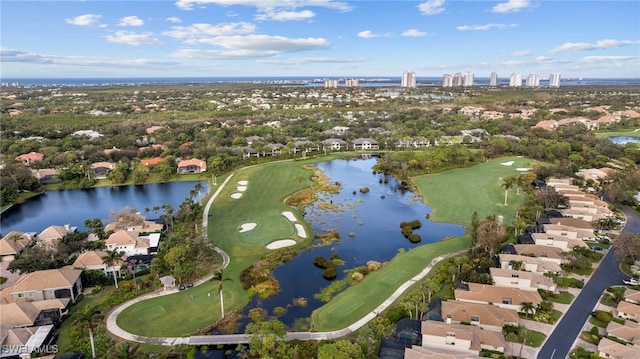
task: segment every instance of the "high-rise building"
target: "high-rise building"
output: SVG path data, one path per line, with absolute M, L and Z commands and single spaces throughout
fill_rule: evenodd
M 540 77 L 536 74 L 530 74 L 527 78 L 526 82 L 526 86 L 529 87 L 539 87 L 540 83 Z
M 513 73 L 510 75 L 510 79 L 509 86 L 512 87 L 521 87 L 522 85 L 522 74 L 518 73 Z
M 465 87 L 469 87 L 473 86 L 474 82 L 474 73 L 470 72 L 466 72 L 464 78 L 464 85 Z
M 413 72 L 404 72 L 401 79 L 401 87 L 408 88 L 415 88 L 416 86 L 416 74 Z
M 560 77 L 561 79 L 560 73 L 551 73 L 549 77 L 549 87 L 560 87 Z
M 451 74 L 444 74 L 443 77 L 442 87 L 452 87 L 453 85 L 453 76 L 452 78 Z
M 462 86 L 463 82 L 462 74 L 459 72 L 454 74 L 453 85 L 456 86 Z
M 496 72 L 492 72 L 491 74 L 490 81 L 489 85 L 493 87 L 497 86 L 498 84 L 498 74 Z
M 327 88 L 337 88 L 338 86 L 338 80 L 326 79 L 324 81 L 324 87 Z
M 360 80 L 356 79 L 351 78 L 353 79 L 345 79 L 345 86 L 348 87 L 358 87 L 359 85 L 359 81 Z

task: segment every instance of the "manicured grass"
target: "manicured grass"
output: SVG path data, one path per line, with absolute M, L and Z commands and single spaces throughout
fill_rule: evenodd
M 640 131 L 636 131 L 636 129 L 632 129 L 628 131 L 607 132 L 598 132 L 594 133 L 596 137 L 601 138 L 617 136 L 634 137 L 640 137 Z
M 517 157 L 502 157 L 504 158 L 493 159 L 470 168 L 457 169 L 437 174 L 415 177 L 414 181 L 427 204 L 433 208 L 431 219 L 435 221 L 464 224 L 470 223 L 474 211 L 478 213 L 478 218 L 482 219 L 491 215 L 502 216 L 507 223 L 515 215 L 515 208 L 525 202 L 527 196 L 521 191 L 519 196 L 515 186 L 508 191 L 507 206 L 504 205 L 505 191 L 501 182 L 501 178 L 522 174 L 516 168 L 529 168 L 542 165 L 542 163 L 529 159 Z M 515 161 L 511 166 L 502 165 L 511 161 Z
M 363 317 L 374 309 L 390 296 L 397 288 L 397 287 L 417 274 L 434 258 L 441 255 L 458 251 L 470 246 L 470 238 L 467 236 L 457 238 L 429 244 L 417 247 L 407 252 L 398 255 L 386 266 L 377 272 L 372 272 L 361 282 L 334 297 L 330 302 L 314 311 L 311 318 L 314 330 L 319 331 L 330 331 L 345 328 Z M 392 283 L 388 281 L 392 278 Z
M 560 293 L 556 293 L 554 296 L 549 298 L 549 301 L 556 303 L 563 304 L 569 304 L 573 301 L 574 297 L 575 296 L 570 293 L 565 291 L 561 291 Z

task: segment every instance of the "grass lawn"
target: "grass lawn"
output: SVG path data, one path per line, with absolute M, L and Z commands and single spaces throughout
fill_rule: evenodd
M 435 257 L 460 250 L 468 247 L 470 243 L 470 238 L 466 236 L 424 245 L 398 255 L 386 266 L 378 271 L 372 272 L 361 282 L 340 293 L 324 306 L 315 310 L 312 314 L 312 324 L 315 331 L 330 331 L 345 328 L 363 317 L 374 309 L 390 296 L 398 286 L 417 274 Z
M 301 213 L 284 204 L 284 199 L 293 192 L 311 185 L 310 177 L 312 173 L 300 166 L 313 160 L 280 162 L 248 167 L 238 171 L 222 190 L 211 208 L 208 226 L 209 236 L 213 243 L 227 252 L 232 259 L 230 265 L 224 270 L 224 276 L 232 280 L 224 283 L 224 293 L 225 313 L 244 308 L 250 300 L 239 279 L 241 271 L 254 263 L 259 257 L 268 252 L 265 245 L 275 240 L 289 238 L 296 240 L 298 248 L 302 248 L 310 243 L 313 237 L 312 229 L 303 221 Z M 217 282 L 210 282 L 170 295 L 146 300 L 135 304 L 128 308 L 118 317 L 117 322 L 123 329 L 134 334 L 149 336 L 183 336 L 190 335 L 213 325 L 221 316 L 220 301 L 217 291 Z M 304 225 L 306 238 L 299 237 L 293 223 L 282 214 L 285 211 L 293 213 L 298 223 Z M 254 222 L 257 226 L 252 230 L 240 233 L 241 225 Z M 237 199 L 230 197 L 234 193 L 242 193 L 241 197 Z M 247 180 L 246 185 L 238 183 Z M 218 179 L 218 184 L 222 184 L 222 179 Z
M 575 296 L 570 293 L 565 291 L 561 291 L 556 297 L 551 299 L 552 302 L 563 304 L 569 304 L 573 301 L 574 297 Z
M 470 223 L 473 212 L 477 212 L 480 220 L 491 215 L 502 216 L 507 223 L 514 216 L 516 207 L 524 203 L 527 197 L 524 193 L 516 196 L 517 188 L 513 188 L 508 191 L 507 201 L 508 205 L 505 206 L 505 191 L 501 186 L 501 178 L 522 174 L 517 168 L 529 168 L 542 165 L 542 163 L 525 158 L 517 157 L 501 157 L 469 168 L 457 169 L 441 173 L 416 177 L 414 181 L 426 203 L 434 209 L 430 219 L 436 221 L 463 224 Z M 512 161 L 512 165 L 503 165 Z
M 596 132 L 594 133 L 596 137 L 601 138 L 616 136 L 635 137 L 640 137 L 640 131 L 636 131 L 635 127 L 634 129 L 630 129 L 629 131 L 605 132 Z

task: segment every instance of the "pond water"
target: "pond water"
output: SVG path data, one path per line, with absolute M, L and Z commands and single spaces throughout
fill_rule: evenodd
M 326 194 L 318 201 L 306 209 L 305 217 L 316 233 L 325 233 L 329 230 L 336 230 L 340 235 L 339 242 L 303 251 L 291 261 L 277 267 L 274 272 L 274 277 L 279 281 L 281 290 L 277 295 L 265 300 L 253 299 L 243 314 L 248 314 L 249 309 L 257 307 L 265 309 L 269 315 L 273 315 L 273 309 L 279 306 L 287 309 L 286 313 L 277 319 L 294 329 L 296 321 L 310 317 L 312 311 L 325 303 L 313 297 L 332 282 L 321 277 L 323 270 L 313 265 L 314 256 L 323 256 L 328 259 L 333 254 L 337 254 L 346 264 L 338 267 L 338 280 L 345 277 L 344 270 L 364 265 L 371 260 L 382 262 L 391 260 L 401 248 L 407 250 L 423 244 L 436 242 L 448 237 L 462 236 L 466 230 L 460 225 L 432 222 L 425 218 L 425 214 L 431 213 L 431 208 L 424 204 L 421 199 L 412 192 L 400 189 L 400 182 L 393 177 L 373 173 L 372 168 L 376 161 L 375 159 L 357 160 L 337 160 L 316 164 L 329 177 L 331 183 L 338 182 L 342 185 L 338 194 Z M 421 235 L 422 241 L 414 245 L 400 233 L 400 222 L 417 220 L 421 221 L 423 227 L 413 232 Z M 297 305 L 294 300 L 301 297 L 307 300 L 307 306 Z M 322 209 L 322 204 L 328 204 L 338 207 L 334 209 Z M 369 187 L 369 193 L 360 193 L 361 187 Z
M 623 145 L 627 143 L 635 143 L 640 144 L 640 137 L 622 136 L 612 136 L 607 138 L 614 143 Z
M 106 224 L 109 220 L 109 215 L 112 210 L 119 210 L 128 206 L 144 213 L 145 208 L 170 204 L 176 210 L 194 188 L 196 181 L 179 182 L 124 186 L 102 187 L 97 188 L 50 191 L 33 198 L 22 204 L 14 206 L 2 213 L 0 217 L 0 233 L 6 234 L 13 230 L 25 232 L 40 232 L 51 225 L 60 225 L 69 224 L 76 227 L 81 231 L 87 230 L 82 224 L 85 219 L 99 218 Z M 205 181 L 200 181 L 203 188 L 198 198 L 203 198 L 209 190 L 209 184 Z M 151 212 L 146 215 L 150 220 L 160 215 Z

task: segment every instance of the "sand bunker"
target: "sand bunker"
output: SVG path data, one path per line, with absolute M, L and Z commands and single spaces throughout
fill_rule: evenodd
M 248 186 L 238 186 L 236 187 L 237 191 L 242 192 L 246 191 L 247 187 Z
M 248 183 L 248 181 L 244 180 L 239 181 L 237 182 L 239 186 L 240 185 L 246 186 Z
M 516 168 L 517 171 L 522 172 L 526 172 L 530 170 L 530 168 Z
M 296 241 L 292 239 L 284 239 L 282 240 L 278 240 L 270 243 L 266 245 L 266 249 L 272 249 L 270 250 L 282 248 L 295 245 Z
M 513 165 L 515 161 L 509 161 L 507 162 L 500 163 L 503 165 L 506 166 L 511 166 Z
M 242 193 L 234 193 L 229 196 L 234 199 L 240 199 L 238 198 L 242 197 Z
M 299 224 L 295 224 L 295 225 L 297 232 L 298 236 L 303 237 L 301 238 L 305 238 L 307 237 L 306 232 L 303 226 L 304 225 Z
M 241 225 L 240 233 L 246 232 L 254 229 L 257 225 L 256 223 L 245 223 Z
M 286 211 L 282 213 L 289 221 L 293 222 L 297 221 L 297 220 L 293 213 L 289 211 Z

